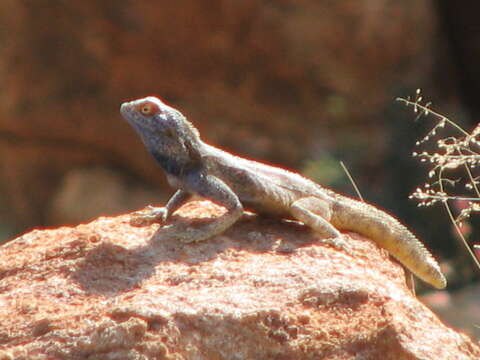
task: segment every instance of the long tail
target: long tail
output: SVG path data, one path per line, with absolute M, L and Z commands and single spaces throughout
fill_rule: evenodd
M 337 196 L 336 201 L 332 213 L 331 224 L 340 229 L 354 231 L 375 241 L 380 246 L 384 248 L 394 257 L 409 269 L 413 273 L 424 281 L 439 289 L 445 288 L 447 284 L 446 280 L 440 269 L 439 265 L 430 253 L 418 239 L 404 226 L 396 219 L 392 216 L 384 212 L 369 204 L 342 196 Z

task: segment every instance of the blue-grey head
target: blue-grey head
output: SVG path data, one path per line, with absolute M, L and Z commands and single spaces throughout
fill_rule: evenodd
M 120 113 L 129 122 L 139 135 L 149 151 L 157 160 L 167 172 L 174 172 L 191 167 L 200 158 L 199 149 L 201 143 L 197 129 L 189 122 L 181 112 L 167 105 L 155 96 L 150 96 L 121 104 Z

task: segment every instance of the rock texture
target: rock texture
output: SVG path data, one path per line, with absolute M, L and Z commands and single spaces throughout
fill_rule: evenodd
M 263 219 L 247 215 L 225 235 L 197 244 L 181 244 L 174 240 L 171 229 L 194 226 L 221 214 L 223 209 L 204 201 L 187 204 L 174 217 L 172 227 L 159 229 L 159 225 L 142 228 L 130 227 L 127 216 L 99 219 L 91 223 L 75 227 L 33 231 L 0 247 L 0 359 L 277 359 L 471 359 L 480 357 L 480 348 L 467 338 L 443 325 L 433 313 L 410 294 L 406 287 L 402 268 L 368 240 L 349 233 L 355 257 L 318 243 L 314 235 L 300 224 Z

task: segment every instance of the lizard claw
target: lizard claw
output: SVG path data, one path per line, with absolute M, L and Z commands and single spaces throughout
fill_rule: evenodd
M 164 223 L 167 219 L 168 213 L 166 208 L 153 207 L 149 205 L 144 209 L 135 212 L 131 214 L 130 225 L 139 227 L 140 226 L 145 226 L 150 225 L 154 223 Z
M 348 254 L 352 254 L 353 253 L 352 249 L 342 235 L 336 237 L 332 238 L 328 238 L 320 239 L 320 242 L 331 246 L 340 250 L 342 250 L 348 253 Z

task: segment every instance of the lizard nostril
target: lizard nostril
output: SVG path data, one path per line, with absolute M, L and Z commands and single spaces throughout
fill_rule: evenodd
M 120 107 L 120 113 L 125 114 L 127 111 L 128 113 L 129 106 L 128 108 L 128 103 L 122 103 Z

